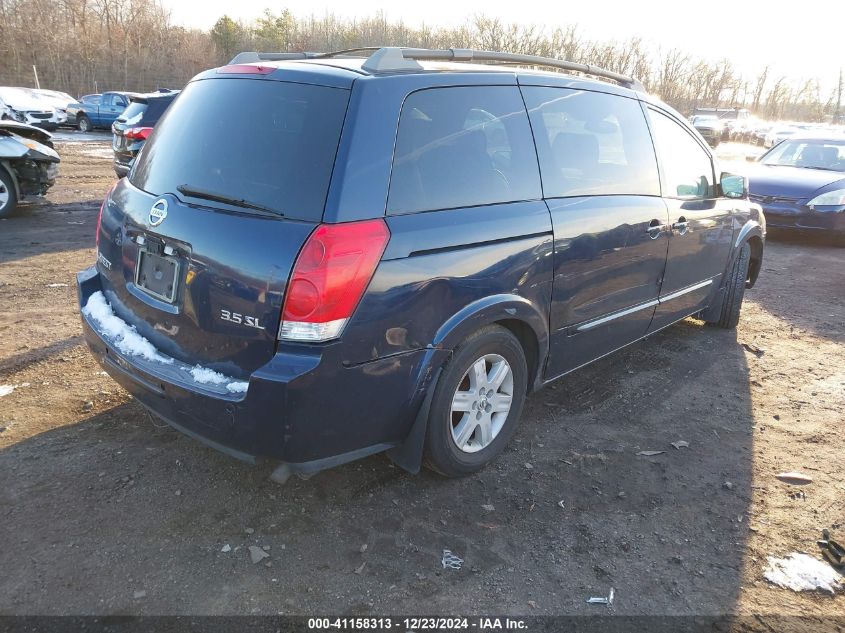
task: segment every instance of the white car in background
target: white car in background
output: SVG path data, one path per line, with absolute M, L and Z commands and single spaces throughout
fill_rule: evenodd
M 60 123 L 59 114 L 54 106 L 31 93 L 31 89 L 14 87 L 0 87 L 0 118 L 13 120 L 18 122 L 36 126 L 51 131 L 56 129 Z
M 764 141 L 764 147 L 771 148 L 787 138 L 791 137 L 799 131 L 796 127 L 784 125 L 774 125 L 766 134 Z
M 55 108 L 58 117 L 59 125 L 65 125 L 67 121 L 67 109 L 70 104 L 76 103 L 79 101 L 67 93 L 58 91 L 42 89 L 29 89 L 29 92 L 39 99 Z

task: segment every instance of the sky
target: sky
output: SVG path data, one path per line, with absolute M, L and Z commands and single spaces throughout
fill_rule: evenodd
M 597 40 L 623 40 L 633 36 L 641 37 L 656 48 L 678 48 L 695 56 L 715 60 L 727 58 L 744 74 L 756 74 L 767 64 L 771 66 L 770 76 L 785 75 L 794 79 L 819 77 L 825 90 L 836 85 L 840 67 L 845 66 L 842 25 L 845 21 L 845 0 L 803 0 L 799 3 L 788 3 L 784 0 L 702 0 L 685 2 L 662 0 L 581 0 L 577 1 L 495 0 L 457 2 L 444 0 L 392 3 L 376 0 L 331 1 L 327 0 L 289 0 L 279 3 L 260 0 L 161 0 L 175 23 L 207 30 L 223 14 L 247 21 L 259 16 L 267 6 L 277 13 L 286 8 L 299 17 L 329 13 L 347 17 L 367 17 L 382 9 L 389 20 L 402 21 L 410 25 L 457 26 L 479 13 L 511 23 L 557 26 L 577 24 L 582 37 Z

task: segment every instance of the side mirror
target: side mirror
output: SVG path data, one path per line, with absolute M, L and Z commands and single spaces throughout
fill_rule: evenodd
M 720 188 L 724 197 L 732 199 L 743 199 L 748 197 L 748 181 L 746 177 L 723 172 L 720 177 Z

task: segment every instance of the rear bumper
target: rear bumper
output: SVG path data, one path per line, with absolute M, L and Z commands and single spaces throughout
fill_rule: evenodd
M 113 143 L 114 158 L 113 165 L 115 172 L 119 178 L 127 176 L 131 168 L 131 163 L 137 155 L 138 151 L 143 147 L 143 142 L 139 143 L 134 143 L 132 149 L 122 150 L 114 149 L 116 143 L 116 139 Z
M 446 350 L 417 350 L 351 367 L 343 366 L 339 344 L 281 352 L 251 374 L 246 392 L 228 392 L 225 386 L 211 386 L 191 380 L 190 366 L 175 359 L 169 365 L 124 354 L 83 314 L 83 332 L 90 350 L 106 372 L 145 407 L 181 431 L 235 457 L 252 462 L 265 458 L 289 463 L 295 472 L 313 472 L 399 445 L 406 438 L 429 383 L 432 368 L 445 359 Z M 99 273 L 93 267 L 77 275 L 80 306 L 84 306 L 93 292 L 102 291 Z
M 116 175 L 120 178 L 127 176 L 130 170 L 129 164 L 122 162 L 117 158 L 114 159 L 113 165 Z

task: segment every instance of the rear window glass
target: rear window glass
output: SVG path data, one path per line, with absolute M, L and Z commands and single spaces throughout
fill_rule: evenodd
M 154 125 L 162 116 L 167 109 L 173 102 L 176 97 L 171 97 L 167 98 L 150 98 L 148 101 L 146 110 L 143 114 L 142 123 L 150 125 Z
M 143 149 L 129 177 L 133 185 L 155 195 L 170 193 L 183 198 L 176 188 L 184 185 L 243 200 L 281 212 L 287 217 L 315 221 L 321 219 L 348 99 L 348 90 L 319 86 L 263 80 L 225 78 L 195 81 L 187 87 L 168 109 Z
M 630 195 L 660 195 L 659 177 L 654 149 L 642 109 L 637 101 L 607 94 L 561 88 L 525 87 L 523 91 L 537 142 L 537 148 L 546 197 L 625 194 Z
M 539 172 L 527 116 L 518 88 L 506 86 L 454 87 L 421 90 L 408 96 L 403 106 L 398 129 L 388 200 L 388 211 L 396 214 L 537 199 L 541 197 Z
M 147 108 L 147 102 L 132 101 L 120 116 L 119 119 L 124 121 L 129 125 L 134 125 L 140 122 Z

